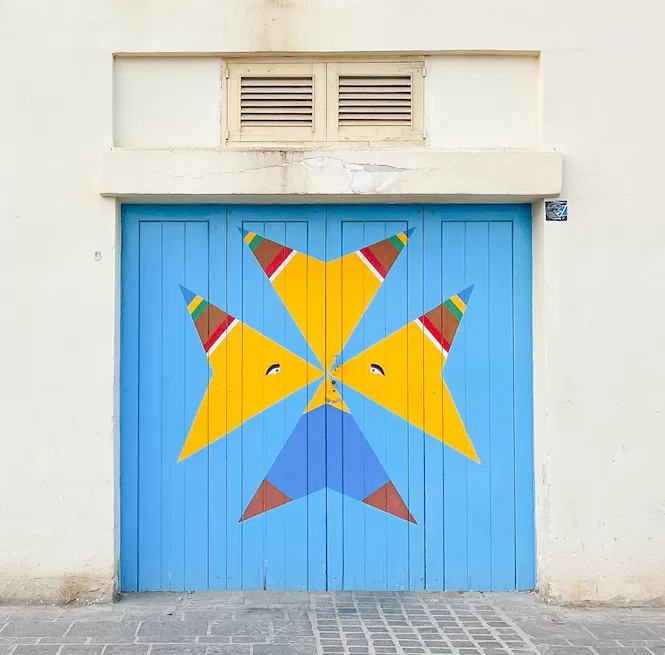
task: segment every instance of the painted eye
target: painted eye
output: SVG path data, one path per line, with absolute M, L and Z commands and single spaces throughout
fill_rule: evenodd
M 266 371 L 266 376 L 271 375 L 275 375 L 280 373 L 280 364 L 271 364 Z
M 385 373 L 383 369 L 380 365 L 376 364 L 371 364 L 370 367 L 370 372 L 373 374 L 385 376 Z

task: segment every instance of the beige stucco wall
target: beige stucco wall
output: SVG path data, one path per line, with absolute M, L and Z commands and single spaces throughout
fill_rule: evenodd
M 658 214 L 665 97 L 659 29 L 665 10 L 656 0 L 627 4 L 619 0 L 411 0 L 239 0 L 233 3 L 210 0 L 70 0 L 66 3 L 10 0 L 0 3 L 0 222 L 0 273 L 5 311 L 0 322 L 0 426 L 4 446 L 0 464 L 0 598 L 109 598 L 114 585 L 117 553 L 117 413 L 118 234 L 116 199 L 100 195 L 109 173 L 107 156 L 114 142 L 113 53 L 216 55 L 251 52 L 438 52 L 428 63 L 426 113 L 429 148 L 529 148 L 561 151 L 565 155 L 563 196 L 571 202 L 568 224 L 543 223 L 541 204 L 536 204 L 534 247 L 537 538 L 539 588 L 553 599 L 568 601 L 647 601 L 665 597 L 665 515 L 661 479 L 665 350 L 662 346 L 665 227 Z M 169 64 L 176 72 L 153 74 L 149 98 L 167 92 L 157 82 L 179 76 L 191 94 L 190 104 L 172 92 L 167 123 L 155 123 L 146 104 L 131 108 L 132 97 L 116 95 L 116 102 L 128 102 L 130 123 L 115 122 L 116 144 L 209 146 L 216 138 L 212 59 Z M 537 61 L 444 59 L 443 54 L 462 51 L 543 53 Z M 479 176 L 488 160 L 481 157 L 455 178 L 463 188 L 484 189 Z M 489 72 L 504 82 L 486 108 L 476 107 Z M 147 91 L 135 69 L 122 79 L 123 90 Z M 453 105 L 440 104 L 449 89 L 467 93 Z M 370 169 L 364 179 L 371 192 L 383 189 Z M 339 175 L 339 195 L 355 196 L 346 178 Z M 185 139 L 190 119 L 198 122 Z M 466 75 L 481 86 L 465 85 Z

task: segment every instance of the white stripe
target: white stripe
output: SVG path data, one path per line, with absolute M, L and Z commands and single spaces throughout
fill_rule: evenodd
M 227 328 L 220 336 L 211 347 L 208 351 L 207 356 L 209 357 L 228 335 L 235 326 L 239 323 L 238 319 L 234 319 L 232 322 Z
M 371 263 L 366 259 L 359 249 L 356 253 L 367 267 L 368 267 L 378 280 L 382 283 L 384 279 Z
M 295 255 L 297 251 L 293 250 L 292 251 L 273 274 L 269 279 L 272 283 L 277 277 L 283 270 Z
M 434 336 L 424 325 L 420 320 L 421 319 L 417 319 L 414 321 L 418 326 L 443 355 L 445 359 L 448 353 L 443 347 L 441 343 L 438 342 Z

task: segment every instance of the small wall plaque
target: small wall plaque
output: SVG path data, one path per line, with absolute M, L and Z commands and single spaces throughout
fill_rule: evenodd
M 567 221 L 568 204 L 568 200 L 554 200 L 545 202 L 546 218 L 547 221 Z

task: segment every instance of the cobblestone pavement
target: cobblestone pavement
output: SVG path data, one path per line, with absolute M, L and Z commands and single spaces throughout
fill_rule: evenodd
M 272 592 L 233 592 L 182 594 L 133 594 L 112 605 L 67 607 L 0 606 L 0 655 L 330 655 L 365 654 L 538 655 L 665 655 L 665 609 L 571 609 L 547 605 L 533 594 L 338 593 Z

